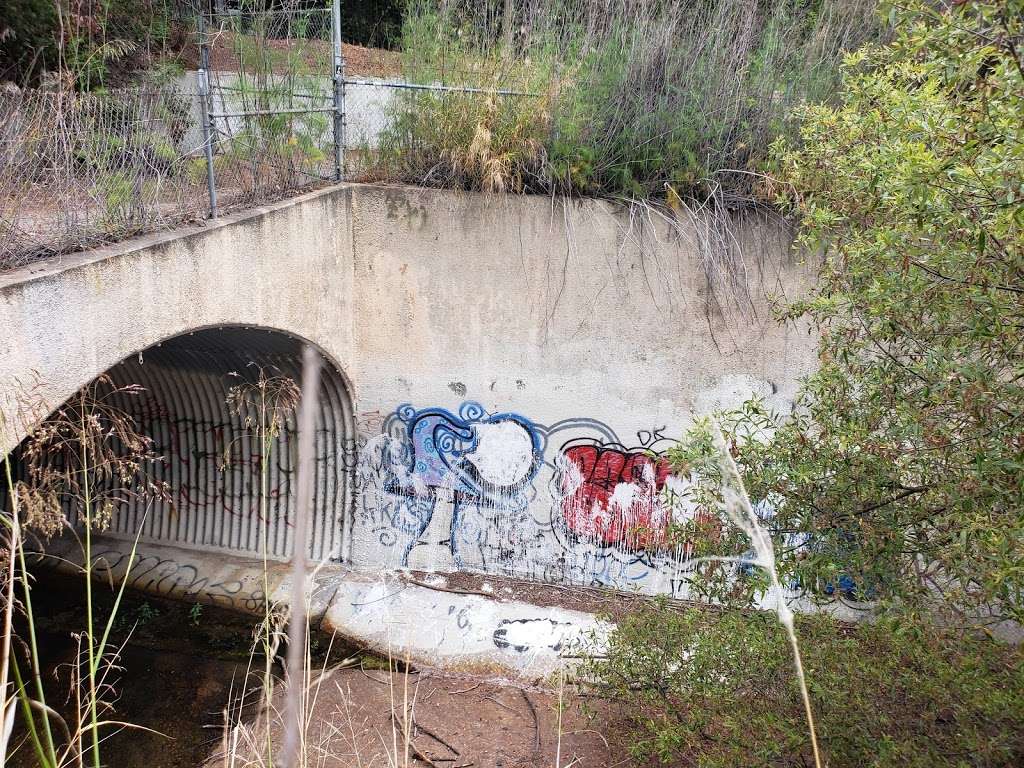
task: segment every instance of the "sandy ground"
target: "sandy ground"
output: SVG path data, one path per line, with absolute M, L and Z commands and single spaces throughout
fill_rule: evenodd
M 602 702 L 591 703 L 592 714 L 584 714 L 575 695 L 566 691 L 560 719 L 558 692 L 527 690 L 513 685 L 421 672 L 401 673 L 355 666 L 327 672 L 321 682 L 310 689 L 315 702 L 307 731 L 307 764 L 329 768 L 521 768 L 546 766 L 607 768 L 632 764 L 621 749 L 610 743 L 604 734 L 609 730 L 610 708 Z M 255 754 L 262 744 L 261 729 L 250 720 L 237 727 L 231 736 L 237 740 L 235 763 L 226 760 L 224 744 L 204 767 L 211 768 L 232 764 L 239 768 L 257 764 Z M 284 709 L 279 693 L 274 709 Z M 280 728 L 274 727 L 275 742 L 280 738 Z

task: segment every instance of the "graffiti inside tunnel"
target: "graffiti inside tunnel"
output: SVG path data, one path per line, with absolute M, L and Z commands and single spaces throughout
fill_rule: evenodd
M 255 558 L 288 559 L 296 548 L 295 529 L 296 427 L 294 409 L 281 413 L 276 428 L 259 433 L 259 415 L 232 406 L 232 392 L 241 387 L 259 387 L 276 380 L 294 382 L 300 375 L 302 341 L 282 332 L 230 326 L 200 330 L 165 340 L 115 364 L 89 386 L 108 406 L 124 414 L 149 441 L 153 457 L 145 466 L 145 481 L 166 491 L 157 495 L 132 492 L 118 493 L 103 533 L 113 539 L 161 544 Z M 321 561 L 339 558 L 356 446 L 347 425 L 351 405 L 341 371 L 325 364 L 315 418 L 312 506 L 309 539 L 301 544 L 312 558 Z M 13 454 L 13 470 L 20 480 L 28 470 L 20 447 Z M 72 528 L 80 524 L 76 507 L 69 503 L 66 514 Z M 110 477 L 101 477 L 95 482 L 111 482 Z

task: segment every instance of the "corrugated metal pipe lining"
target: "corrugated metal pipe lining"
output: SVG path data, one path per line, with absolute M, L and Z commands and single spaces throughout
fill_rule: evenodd
M 300 386 L 302 341 L 280 332 L 247 328 L 231 327 L 201 330 L 167 340 L 117 364 L 107 372 L 117 387 L 140 385 L 145 391 L 134 395 L 116 395 L 116 405 L 133 416 L 140 432 L 154 439 L 153 450 L 162 457 L 149 468 L 152 478 L 167 483 L 169 500 L 129 498 L 115 512 L 108 534 L 133 539 L 141 526 L 141 539 L 197 549 L 263 556 L 265 538 L 269 558 L 288 559 L 293 547 L 294 490 L 296 479 L 296 410 L 288 410 L 276 435 L 261 442 L 257 425 L 270 411 L 260 406 L 258 383 L 274 377 L 287 377 Z M 314 503 L 309 552 L 314 560 L 340 559 L 354 472 L 354 448 L 351 401 L 341 373 L 328 362 L 323 366 L 315 436 L 316 456 Z M 229 404 L 231 388 L 242 386 L 248 395 L 246 409 Z

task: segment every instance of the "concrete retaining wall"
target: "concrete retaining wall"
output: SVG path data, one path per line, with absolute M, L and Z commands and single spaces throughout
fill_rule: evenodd
M 664 455 L 694 416 L 759 395 L 781 410 L 789 406 L 800 376 L 812 370 L 814 342 L 805 328 L 782 328 L 770 320 L 764 291 L 795 293 L 805 288 L 809 273 L 790 257 L 785 231 L 758 222 L 734 223 L 754 305 L 722 310 L 727 294 L 710 295 L 696 227 L 667 228 L 598 202 L 568 203 L 540 198 L 493 197 L 412 189 L 365 188 L 352 197 L 355 266 L 356 412 L 361 445 L 357 498 L 348 556 L 354 564 L 508 574 L 547 581 L 594 584 L 680 594 L 686 552 L 664 545 L 668 524 L 692 514 L 684 482 L 670 477 Z
M 152 236 L 6 274 L 0 280 L 0 323 L 6 329 L 0 373 L 5 451 L 24 435 L 15 395 L 38 377 L 37 394 L 53 407 L 107 368 L 161 341 L 199 328 L 247 324 L 281 331 L 314 342 L 349 382 L 358 430 L 355 507 L 336 510 L 347 530 L 342 558 L 355 567 L 469 571 L 677 593 L 686 553 L 664 545 L 667 524 L 692 514 L 684 482 L 670 477 L 663 456 L 693 417 L 758 393 L 784 409 L 813 363 L 814 342 L 805 328 L 776 326 L 763 298 L 725 311 L 726 294 L 709 290 L 696 225 L 671 229 L 600 202 L 475 195 L 419 189 L 345 185 L 195 228 Z M 733 226 L 753 294 L 802 291 L 810 273 L 788 255 L 788 240 L 779 228 L 749 221 Z

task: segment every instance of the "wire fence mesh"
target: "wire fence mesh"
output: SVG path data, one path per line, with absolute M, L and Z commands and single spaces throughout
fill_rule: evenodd
M 430 75 L 425 81 L 410 80 L 396 53 L 342 46 L 341 5 L 336 1 L 316 8 L 297 0 L 257 9 L 221 7 L 219 12 L 203 13 L 184 0 L 172 16 L 199 54 L 192 70 L 168 76 L 155 53 L 137 79 L 159 85 L 89 90 L 81 77 L 57 76 L 46 90 L 7 90 L 0 92 L 0 113 L 7 118 L 0 127 L 0 270 L 9 270 L 44 257 L 84 249 L 147 231 L 200 220 L 231 209 L 267 202 L 341 179 L 406 181 L 412 175 L 383 160 L 397 149 L 415 161 L 425 154 L 409 116 L 415 113 L 429 122 L 437 115 L 425 106 L 458 102 L 475 113 L 493 111 L 493 100 L 530 94 L 500 90 L 500 80 Z M 344 51 L 361 59 L 356 77 L 346 77 Z
M 198 19 L 198 31 L 202 53 L 200 90 L 208 86 L 208 114 L 214 182 L 219 205 L 248 203 L 340 177 L 336 164 L 334 118 L 336 109 L 333 70 L 334 48 L 330 8 L 285 7 L 258 11 L 239 11 Z
M 212 211 L 208 184 L 211 178 L 221 211 L 274 200 L 336 179 L 331 12 L 322 8 L 229 13 L 193 21 L 206 67 L 171 78 L 157 86 L 84 92 L 64 87 L 40 90 L 8 88 L 0 93 L 0 253 L 0 270 L 16 268 L 44 257 L 92 247 L 144 232 L 202 220 Z
M 0 113 L 6 117 L 0 127 L 0 269 L 11 269 L 47 256 L 79 250 L 144 232 L 207 218 L 210 210 L 203 129 L 203 102 L 198 91 L 171 87 L 159 89 L 131 89 L 97 93 L 23 91 L 0 94 Z M 259 90 L 240 83 L 237 88 L 213 91 L 210 102 L 216 109 L 211 138 L 214 176 L 221 210 L 270 201 L 333 179 L 333 142 L 330 112 L 284 112 L 290 97 L 280 85 Z
M 41 257 L 87 247 L 132 234 L 201 217 L 206 211 L 204 167 L 188 147 L 194 141 L 198 107 L 194 96 L 174 89 L 140 90 L 131 89 L 97 94 L 57 91 L 25 91 L 0 94 L 0 111 L 5 117 L 0 127 L 0 267 L 12 268 Z

